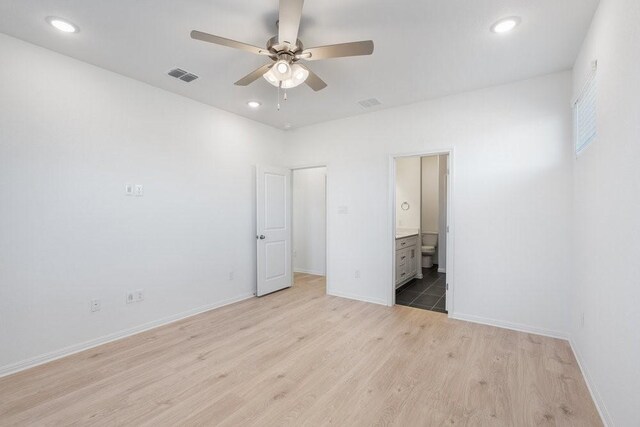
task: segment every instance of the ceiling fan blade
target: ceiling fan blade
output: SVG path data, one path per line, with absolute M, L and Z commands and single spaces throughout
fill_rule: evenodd
M 333 58 L 367 55 L 373 54 L 374 44 L 370 39 L 366 41 L 363 41 L 315 47 L 305 49 L 301 54 L 297 55 L 298 58 L 312 61 Z
M 251 45 L 233 40 L 198 31 L 194 30 L 195 31 L 191 31 L 191 38 L 198 40 L 216 44 L 233 48 L 242 50 L 261 55 L 270 55 L 270 52 L 264 49 Z
M 246 86 L 252 83 L 256 80 L 263 76 L 274 64 L 266 64 L 247 75 L 233 84 L 240 86 Z
M 323 90 L 327 85 L 322 79 L 307 67 L 301 64 L 297 64 L 309 72 L 309 74 L 305 82 L 305 83 L 315 91 Z
M 304 0 L 280 0 L 279 2 L 278 43 L 281 44 L 286 42 L 293 46 L 296 44 L 301 20 Z

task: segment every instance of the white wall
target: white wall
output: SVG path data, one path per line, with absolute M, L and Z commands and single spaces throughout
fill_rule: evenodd
M 640 26 L 640 3 L 636 0 L 602 0 L 574 68 L 574 95 L 578 94 L 590 70 L 591 61 L 598 59 L 597 86 L 597 114 L 598 138 L 574 162 L 574 220 L 575 284 L 571 297 L 572 306 L 571 329 L 573 344 L 606 419 L 612 426 L 640 426 L 638 407 L 640 400 L 640 271 L 638 260 L 640 256 Z M 584 327 L 581 319 L 584 313 Z
M 419 230 L 421 218 L 421 165 L 419 157 L 397 158 L 396 165 L 396 228 L 407 230 Z M 409 209 L 403 210 L 401 205 L 405 202 L 409 204 Z
M 80 348 L 82 343 L 121 332 L 253 295 L 255 279 L 254 163 L 278 164 L 283 154 L 279 131 L 0 34 L 0 200 L 0 373 L 24 365 L 20 363 L 72 346 L 69 350 Z M 125 305 L 125 291 L 143 288 L 147 298 L 141 303 Z M 124 183 L 144 184 L 145 197 L 125 197 Z M 88 303 L 94 298 L 102 301 L 102 310 L 91 314 Z
M 422 182 L 421 197 L 422 208 L 421 221 L 421 228 L 423 233 L 426 232 L 437 233 L 439 229 L 439 156 L 428 156 L 422 158 L 421 177 Z
M 326 168 L 316 168 L 293 170 L 293 234 L 294 256 L 294 271 L 312 274 L 325 275 L 326 267 L 326 203 L 325 197 L 326 191 Z
M 325 163 L 329 169 L 327 188 L 329 244 L 329 293 L 381 303 L 389 302 L 392 286 L 392 230 L 389 187 L 390 155 L 430 151 L 453 147 L 453 218 L 454 260 L 449 260 L 448 277 L 454 280 L 454 315 L 564 336 L 568 321 L 566 305 L 570 270 L 569 265 L 572 162 L 571 137 L 571 72 L 563 72 L 530 80 L 307 127 L 287 133 L 290 164 Z M 355 270 L 361 271 L 356 279 Z

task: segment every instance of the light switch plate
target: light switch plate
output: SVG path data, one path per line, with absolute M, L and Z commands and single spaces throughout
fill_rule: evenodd
M 143 186 L 144 185 L 138 184 L 135 185 L 134 193 L 136 197 L 140 197 L 144 195 L 144 191 Z
M 134 188 L 132 184 L 125 184 L 125 195 L 129 196 L 133 196 L 134 192 Z

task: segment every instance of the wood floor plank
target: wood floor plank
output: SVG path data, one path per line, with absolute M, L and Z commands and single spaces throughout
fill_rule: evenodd
M 387 307 L 325 295 L 324 277 L 297 273 L 295 285 L 288 290 L 226 306 L 9 376 L 0 379 L 0 426 L 95 425 L 175 426 L 218 425 L 224 426 L 375 425 L 421 426 L 428 425 L 518 426 L 539 425 L 574 426 L 602 426 L 571 349 L 566 341 L 449 319 L 443 314 L 403 306 Z

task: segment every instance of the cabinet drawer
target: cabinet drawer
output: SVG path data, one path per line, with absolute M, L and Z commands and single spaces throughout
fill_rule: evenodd
M 405 281 L 409 276 L 408 267 L 410 266 L 406 263 L 404 263 L 400 265 L 396 265 L 396 283 L 399 283 Z
M 408 237 L 396 240 L 396 250 L 397 250 L 413 246 L 417 246 L 417 242 L 418 240 L 417 236 L 410 236 L 412 237 Z
M 406 248 L 408 249 L 401 249 L 396 251 L 396 265 L 404 264 L 406 263 L 410 260 L 411 256 L 411 248 Z
M 411 253 L 412 249 L 408 248 L 409 249 L 403 249 L 396 251 L 396 283 L 402 282 L 408 278 L 411 274 Z

